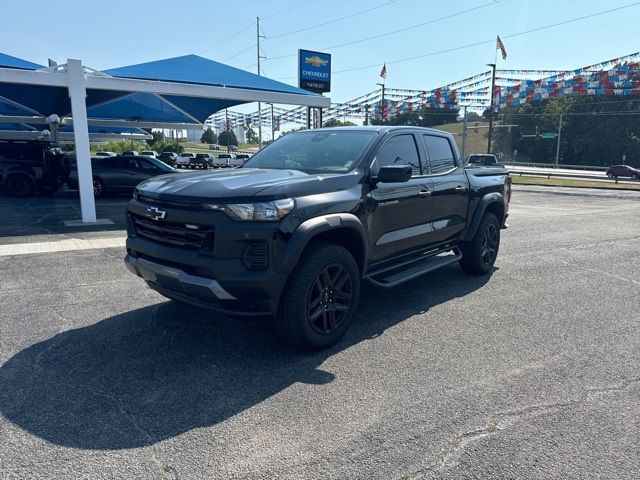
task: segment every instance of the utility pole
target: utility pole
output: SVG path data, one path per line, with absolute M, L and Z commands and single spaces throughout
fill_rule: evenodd
M 557 140 L 556 159 L 556 163 L 555 161 L 556 168 L 558 168 L 559 162 L 560 147 L 561 137 L 562 124 L 563 114 L 561 113 L 559 118 L 558 133 Z
M 274 115 L 274 106 L 272 102 L 271 104 L 271 132 L 272 134 L 271 139 L 272 141 L 275 140 L 275 134 Z
M 385 84 L 384 82 L 382 83 L 378 83 L 375 85 L 381 86 L 381 116 L 382 120 L 386 120 L 385 109 Z
M 256 23 L 257 45 L 257 73 L 260 77 L 261 73 L 261 61 L 262 57 L 260 51 L 260 39 L 265 37 L 260 34 L 260 18 L 256 16 Z M 259 148 L 262 149 L 262 127 L 261 106 L 261 102 L 258 102 L 258 110 Z
M 492 73 L 491 90 L 489 114 L 489 123 L 488 138 L 487 153 L 489 154 L 491 153 L 492 139 L 493 119 L 494 111 L 493 113 L 494 103 L 494 93 L 496 70 L 496 63 L 491 64 L 486 64 L 492 68 Z
M 467 133 L 468 123 L 467 110 L 468 106 L 466 105 L 463 107 L 464 111 L 463 129 L 462 140 L 462 156 L 463 162 L 466 158 L 467 140 Z
M 226 135 L 227 149 L 227 153 L 231 152 L 230 151 L 229 125 L 228 116 L 228 111 L 225 107 L 225 129 Z

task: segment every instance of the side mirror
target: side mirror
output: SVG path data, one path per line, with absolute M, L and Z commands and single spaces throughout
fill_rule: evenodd
M 392 183 L 405 182 L 411 179 L 412 173 L 412 165 L 387 165 L 380 168 L 376 177 L 375 176 L 375 180 L 382 183 Z

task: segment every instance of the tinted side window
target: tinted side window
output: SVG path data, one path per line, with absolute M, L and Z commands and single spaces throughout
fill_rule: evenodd
M 144 170 L 155 170 L 158 168 L 150 162 L 142 159 L 138 161 L 140 168 Z
M 413 135 L 406 134 L 393 137 L 385 143 L 376 155 L 376 162 L 378 168 L 389 165 L 411 165 L 413 173 L 413 175 L 421 175 L 419 156 Z
M 449 142 L 447 138 L 427 135 L 422 135 L 428 152 L 431 170 L 430 174 L 439 174 L 447 172 L 455 168 L 456 166 L 454 156 Z

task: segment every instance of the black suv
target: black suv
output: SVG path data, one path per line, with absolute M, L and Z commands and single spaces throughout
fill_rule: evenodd
M 283 136 L 254 155 L 242 168 L 191 175 L 162 176 L 138 185 L 126 211 L 128 228 L 126 267 L 146 280 L 149 286 L 169 298 L 235 315 L 272 315 L 277 331 L 289 343 L 304 348 L 325 348 L 336 342 L 348 329 L 358 302 L 362 279 L 383 288 L 392 287 L 443 266 L 459 262 L 464 271 L 480 275 L 490 272 L 496 259 L 511 192 L 507 171 L 501 166 L 464 167 L 451 134 L 435 130 L 403 127 L 340 128 L 302 131 Z
M 68 178 L 70 169 L 70 158 L 59 149 L 52 147 L 49 142 L 31 141 L 0 141 L 0 183 L 10 194 L 23 197 L 31 195 L 37 190 L 44 194 L 49 195 L 56 193 Z

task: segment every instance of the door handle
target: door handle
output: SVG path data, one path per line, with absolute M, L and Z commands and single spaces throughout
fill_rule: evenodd
M 459 185 L 455 187 L 455 190 L 458 191 L 465 191 L 468 189 L 465 186 Z
M 418 194 L 418 196 L 423 198 L 431 195 L 431 191 L 425 190 L 421 190 Z

